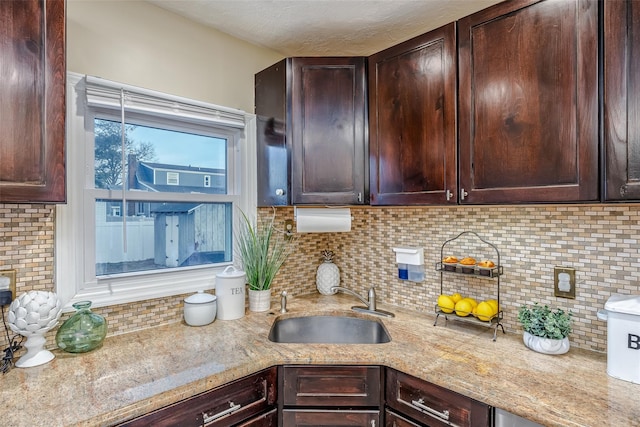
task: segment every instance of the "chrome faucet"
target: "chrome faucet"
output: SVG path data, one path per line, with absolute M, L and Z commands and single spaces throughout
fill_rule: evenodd
M 339 291 L 353 296 L 359 299 L 366 307 L 357 306 L 353 306 L 352 310 L 365 313 L 378 315 L 388 317 L 394 317 L 394 314 L 386 311 L 377 309 L 376 302 L 376 295 L 375 288 L 371 287 L 368 292 L 368 299 L 366 299 L 360 295 L 350 289 L 338 286 L 335 286 L 330 288 L 331 291 Z

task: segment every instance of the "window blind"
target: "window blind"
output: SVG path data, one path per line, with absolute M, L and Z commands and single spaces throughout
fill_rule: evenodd
M 245 112 L 238 110 L 206 103 L 120 83 L 92 76 L 86 76 L 85 81 L 87 106 L 119 110 L 123 107 L 127 111 L 144 113 L 162 117 L 173 117 L 195 123 L 228 126 L 241 129 L 245 128 Z

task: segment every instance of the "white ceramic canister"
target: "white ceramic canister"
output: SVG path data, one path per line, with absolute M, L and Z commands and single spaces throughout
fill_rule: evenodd
M 184 319 L 187 324 L 193 326 L 203 326 L 211 323 L 215 320 L 217 312 L 217 297 L 199 290 L 198 293 L 190 295 L 190 296 L 184 299 Z
M 217 317 L 221 320 L 233 320 L 243 317 L 245 313 L 245 298 L 246 274 L 244 271 L 238 270 L 233 266 L 228 266 L 224 271 L 216 275 L 216 279 L 215 292 L 218 299 L 218 312 Z

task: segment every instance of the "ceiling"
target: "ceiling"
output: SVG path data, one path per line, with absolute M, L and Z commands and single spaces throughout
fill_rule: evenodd
M 248 42 L 274 50 L 286 56 L 367 56 L 496 3 L 502 0 L 146 0 L 160 7 Z

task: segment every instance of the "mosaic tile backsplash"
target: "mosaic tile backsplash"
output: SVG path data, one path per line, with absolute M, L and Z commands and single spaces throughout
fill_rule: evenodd
M 498 248 L 504 272 L 500 279 L 500 300 L 504 313 L 504 326 L 509 331 L 521 331 L 516 319 L 519 306 L 536 302 L 569 310 L 574 314 L 572 345 L 596 351 L 606 351 L 606 323 L 597 319 L 596 313 L 613 293 L 640 294 L 640 205 L 595 205 L 462 206 L 452 207 L 352 207 L 352 231 L 347 233 L 301 234 L 295 239 L 296 250 L 275 279 L 272 296 L 275 302 L 281 290 L 287 290 L 291 296 L 315 292 L 315 270 L 322 261 L 320 252 L 326 248 L 335 252 L 334 262 L 341 268 L 341 284 L 363 294 L 374 285 L 380 302 L 432 313 L 439 293 L 457 292 L 479 299 L 494 297 L 497 292 L 496 280 L 452 278 L 448 274 L 442 284 L 434 265 L 440 260 L 442 244 L 463 231 L 472 231 Z M 0 205 L 0 269 L 17 269 L 17 294 L 33 289 L 54 290 L 54 253 L 55 205 Z M 109 336 L 182 320 L 182 295 L 92 310 L 108 318 Z M 420 283 L 398 280 L 394 246 L 416 246 L 425 248 L 425 281 Z M 555 298 L 553 291 L 553 266 L 576 268 L 576 299 Z M 446 246 L 445 255 L 469 256 L 494 259 L 493 250 L 472 239 L 455 247 Z M 260 216 L 276 215 L 276 225 L 283 231 L 285 219 L 293 219 L 293 208 L 260 208 Z M 0 337 L 0 348 L 6 348 L 6 336 Z M 55 329 L 48 337 L 51 346 Z

